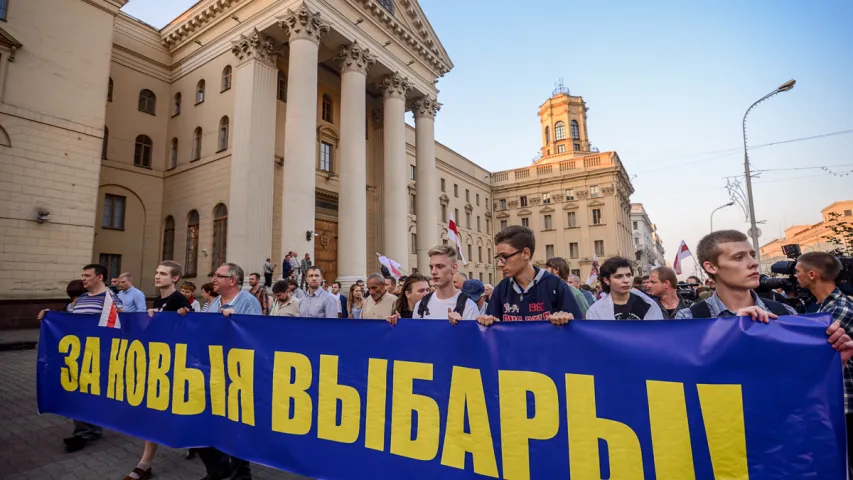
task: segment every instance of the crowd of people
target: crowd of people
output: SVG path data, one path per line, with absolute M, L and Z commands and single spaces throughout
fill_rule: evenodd
M 113 295 L 103 281 L 108 274 L 103 266 L 95 264 L 83 266 L 81 279 L 68 283 L 69 313 L 101 313 L 108 294 L 120 312 L 147 312 L 152 316 L 161 311 L 193 312 L 290 317 L 373 319 L 396 325 L 402 319 L 446 320 L 453 324 L 468 320 L 487 327 L 497 322 L 548 321 L 555 325 L 565 325 L 572 320 L 667 320 L 745 316 L 764 323 L 779 316 L 797 313 L 788 305 L 758 297 L 759 271 L 754 249 L 743 233 L 730 230 L 713 232 L 701 239 L 697 248 L 697 260 L 709 278 L 704 285 L 695 276 L 687 282 L 701 289 L 695 303 L 679 294 L 679 283 L 673 269 L 657 266 L 647 276 L 635 277 L 633 262 L 620 256 L 608 258 L 599 268 L 597 286 L 583 285 L 562 257 L 549 258 L 542 269 L 533 260 L 536 245 L 533 231 L 526 227 L 513 224 L 495 235 L 496 264 L 505 277 L 496 286 L 486 285 L 459 272 L 455 247 L 440 244 L 429 251 L 429 277 L 418 273 L 398 278 L 377 271 L 351 285 L 345 295 L 338 281 L 326 285 L 321 268 L 312 264 L 309 253 L 298 262 L 296 252 L 289 252 L 283 262 L 281 278 L 273 284 L 275 268 L 267 258 L 262 274 L 250 273 L 248 288 L 244 288 L 244 269 L 233 263 L 223 263 L 215 272 L 211 282 L 201 286 L 203 306 L 195 296 L 196 286 L 190 281 L 181 282 L 182 266 L 167 260 L 158 265 L 153 283 L 160 294 L 147 309 L 144 294 L 133 285 L 133 277 L 126 272 L 110 282 L 117 293 Z M 827 330 L 828 343 L 841 353 L 844 367 L 845 403 L 849 433 L 853 431 L 853 376 L 850 359 L 853 354 L 853 302 L 839 291 L 834 282 L 842 266 L 832 254 L 811 251 L 798 258 L 796 275 L 801 286 L 811 291 L 820 303 L 819 311 L 831 314 L 833 322 Z M 251 478 L 249 463 L 212 448 L 199 448 L 188 453 L 188 458 L 197 454 L 207 469 L 207 480 Z M 71 437 L 65 439 L 66 451 L 77 451 L 102 435 L 100 427 L 75 420 Z M 140 462 L 125 480 L 143 480 L 152 477 L 151 463 L 158 445 L 146 441 Z

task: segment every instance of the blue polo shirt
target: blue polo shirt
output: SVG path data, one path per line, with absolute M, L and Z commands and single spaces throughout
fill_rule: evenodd
M 504 278 L 495 288 L 486 310 L 486 314 L 494 317 L 501 321 L 528 321 L 549 320 L 551 314 L 557 312 L 571 313 L 574 319 L 583 319 L 584 317 L 567 284 L 558 277 L 544 270 L 534 266 L 535 275 L 533 281 L 524 289 L 512 278 Z
M 206 313 L 218 313 L 224 309 L 233 309 L 235 314 L 250 315 L 263 315 L 259 301 L 247 290 L 241 290 L 230 303 L 221 306 L 222 296 L 220 295 L 211 301 L 207 308 Z
M 128 290 L 119 291 L 117 295 L 120 299 L 123 307 L 122 311 L 126 313 L 145 312 L 147 309 L 144 293 L 135 287 L 131 286 Z

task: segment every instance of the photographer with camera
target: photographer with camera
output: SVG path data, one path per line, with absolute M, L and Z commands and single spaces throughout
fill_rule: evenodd
M 675 272 L 670 268 L 662 266 L 653 269 L 650 273 L 648 283 L 648 293 L 655 298 L 662 311 L 664 320 L 674 319 L 679 310 L 691 307 L 692 302 L 681 297 L 677 292 L 678 286 L 678 282 Z

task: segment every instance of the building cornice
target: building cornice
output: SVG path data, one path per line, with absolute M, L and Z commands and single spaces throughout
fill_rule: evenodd
M 161 30 L 162 44 L 171 50 L 177 45 L 197 32 L 206 25 L 220 16 L 227 10 L 236 5 L 247 0 L 209 0 L 207 5 L 198 8 L 191 14 L 192 9 L 189 10 Z
M 129 0 L 82 0 L 83 2 L 91 5 L 114 16 L 118 15 L 120 10 Z

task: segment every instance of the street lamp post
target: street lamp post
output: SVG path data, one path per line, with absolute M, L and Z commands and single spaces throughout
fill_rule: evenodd
M 710 230 L 713 234 L 714 229 L 713 228 L 713 216 L 718 210 L 734 205 L 734 201 L 731 201 L 726 204 L 716 208 L 712 212 L 710 216 Z
M 766 95 L 754 103 L 747 109 L 742 122 L 744 146 L 744 163 L 748 205 L 751 227 L 749 232 L 756 254 L 756 260 L 760 261 L 759 240 L 758 228 L 756 222 L 750 170 L 747 145 L 746 128 L 746 121 L 749 113 L 755 106 L 777 94 L 791 90 L 795 84 L 793 79 L 786 82 L 770 93 Z

